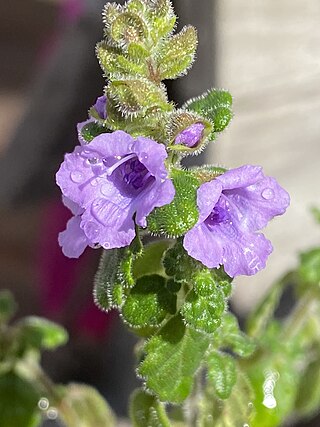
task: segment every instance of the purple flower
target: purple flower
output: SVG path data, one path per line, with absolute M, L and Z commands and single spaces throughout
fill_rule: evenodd
M 289 205 L 290 199 L 288 194 L 273 178 L 264 176 L 261 167 L 247 165 L 227 172 L 212 181 L 202 184 L 198 190 L 197 201 L 199 209 L 199 220 L 195 227 L 185 234 L 184 246 L 190 256 L 200 261 L 209 268 L 214 268 L 223 264 L 227 274 L 232 277 L 239 275 L 253 275 L 265 267 L 267 258 L 273 249 L 270 241 L 265 238 L 263 234 L 256 232 L 266 226 L 274 216 L 283 214 Z
M 201 123 L 195 123 L 190 126 L 178 134 L 175 140 L 175 144 L 184 145 L 190 148 L 193 148 L 197 146 L 201 141 L 203 133 L 205 126 Z
M 84 146 L 77 146 L 72 154 L 65 154 L 65 159 L 57 173 L 57 182 L 65 196 L 64 201 L 75 215 L 68 223 L 67 228 L 59 237 L 59 242 L 63 249 L 64 254 L 70 257 L 78 257 L 88 245 L 92 247 L 99 245 L 107 249 L 123 247 L 129 245 L 135 236 L 135 229 L 134 216 L 137 224 L 142 227 L 147 227 L 146 218 L 155 207 L 160 207 L 171 202 L 175 193 L 174 187 L 171 180 L 167 178 L 167 171 L 164 164 L 167 154 L 164 146 L 150 139 L 142 137 L 135 139 L 123 131 L 118 131 L 111 133 L 105 133 L 94 138 L 91 143 Z

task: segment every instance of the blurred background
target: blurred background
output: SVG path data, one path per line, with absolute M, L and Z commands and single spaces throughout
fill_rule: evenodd
M 71 151 L 77 142 L 76 123 L 86 119 L 88 109 L 102 92 L 104 83 L 94 53 L 94 44 L 102 38 L 101 10 L 105 1 L 101 0 L 2 0 L 0 4 L 0 259 L 1 270 L 0 288 L 10 288 L 20 304 L 20 314 L 40 314 L 65 324 L 71 334 L 70 344 L 55 354 L 44 358 L 45 366 L 57 381 L 84 381 L 98 386 L 121 415 L 126 413 L 126 394 L 135 384 L 131 358 L 133 338 L 125 332 L 117 318 L 100 314 L 91 303 L 92 280 L 99 258 L 99 251 L 87 251 L 80 260 L 72 261 L 63 257 L 57 244 L 57 233 L 63 230 L 69 214 L 61 205 L 59 192 L 55 185 L 54 176 L 66 151 Z M 266 270 L 254 277 L 238 279 L 233 301 L 234 308 L 242 317 L 258 301 L 276 278 L 295 265 L 298 253 L 320 242 L 309 211 L 312 205 L 320 205 L 320 97 L 318 91 L 320 80 L 320 3 L 316 0 L 281 0 L 277 2 L 224 0 L 174 0 L 176 11 L 180 17 L 179 26 L 190 23 L 198 27 L 200 40 L 197 63 L 186 78 L 168 84 L 170 97 L 181 103 L 213 86 L 226 88 L 233 94 L 235 118 L 221 138 L 207 150 L 202 160 L 232 167 L 248 164 L 261 164 L 268 175 L 274 176 L 291 194 L 292 202 L 288 213 L 270 224 L 265 234 L 273 241 L 274 249 Z

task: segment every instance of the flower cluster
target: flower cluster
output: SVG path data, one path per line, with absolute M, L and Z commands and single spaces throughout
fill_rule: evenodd
M 80 145 L 76 147 L 73 153 L 67 154 L 57 174 L 57 182 L 63 192 L 63 200 L 74 216 L 69 220 L 66 230 L 59 235 L 59 242 L 65 255 L 69 257 L 79 257 L 87 246 L 109 249 L 129 246 L 136 234 L 136 226 L 147 228 L 147 217 L 156 208 L 170 204 L 175 197 L 175 188 L 170 178 L 170 164 L 165 162 L 168 156 L 165 145 L 148 138 L 141 136 L 135 138 L 121 130 L 95 136 L 89 144 L 80 136 L 83 123 L 78 126 Z M 252 275 L 265 267 L 267 258 L 272 251 L 272 244 L 259 232 L 274 216 L 283 214 L 289 204 L 289 196 L 272 177 L 265 177 L 260 167 L 248 165 L 223 173 L 204 183 L 200 182 L 197 194 L 197 203 L 199 214 L 199 221 L 184 236 L 184 247 L 190 256 L 200 261 L 209 268 L 215 268 L 223 265 L 227 274 L 233 277 L 239 275 Z M 199 123 L 181 132 L 176 139 L 176 143 L 193 146 L 201 136 L 203 125 Z M 102 120 L 106 119 L 106 97 L 99 97 L 94 107 L 96 112 Z M 85 124 L 94 122 L 92 116 Z

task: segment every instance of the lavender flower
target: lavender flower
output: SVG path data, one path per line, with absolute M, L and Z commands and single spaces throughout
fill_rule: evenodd
M 195 123 L 190 126 L 178 134 L 175 140 L 175 144 L 184 145 L 190 148 L 193 148 L 197 146 L 201 141 L 203 133 L 205 126 L 201 123 Z
M 106 120 L 107 116 L 106 108 L 107 104 L 107 99 L 105 95 L 104 95 L 97 98 L 95 103 L 93 107 L 96 111 L 98 115 L 102 120 Z M 87 144 L 87 141 L 83 138 L 82 133 L 82 131 L 83 127 L 87 125 L 96 121 L 94 117 L 90 116 L 89 119 L 86 120 L 77 124 L 77 128 L 78 136 L 79 140 L 82 145 Z
M 209 268 L 213 268 L 223 264 L 226 272 L 232 277 L 239 275 L 253 275 L 265 267 L 267 258 L 273 249 L 270 241 L 265 238 L 263 234 L 256 232 L 266 226 L 273 217 L 284 213 L 290 202 L 289 195 L 273 178 L 264 176 L 261 167 L 247 165 L 227 172 L 212 181 L 202 184 L 198 191 L 197 202 L 199 209 L 199 220 L 195 227 L 185 234 L 184 246 L 190 256 L 200 261 Z
M 57 173 L 57 182 L 65 197 L 64 201 L 71 209 L 75 216 L 68 223 L 67 228 L 59 237 L 59 241 L 65 255 L 69 257 L 78 257 L 83 251 L 87 245 L 93 247 L 98 244 L 107 249 L 123 247 L 129 245 L 135 236 L 135 225 L 133 217 L 138 225 L 146 227 L 146 218 L 154 208 L 162 206 L 171 202 L 175 192 L 173 184 L 167 177 L 167 172 L 164 164 L 167 154 L 164 146 L 150 139 L 142 137 L 135 139 L 123 131 L 117 131 L 96 136 L 91 143 L 84 146 L 77 146 L 72 154 L 65 154 L 65 159 Z

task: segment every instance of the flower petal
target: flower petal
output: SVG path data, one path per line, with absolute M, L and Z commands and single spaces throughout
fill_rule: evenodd
M 153 176 L 158 177 L 163 179 L 167 177 L 167 171 L 164 164 L 164 161 L 167 157 L 167 153 L 164 145 L 150 139 L 142 137 L 138 137 L 135 142 L 133 150 L 137 155 L 139 160 L 149 171 Z
M 60 233 L 58 239 L 59 244 L 62 248 L 64 255 L 70 258 L 77 258 L 83 253 L 85 249 L 90 243 L 83 231 L 80 227 L 80 222 L 81 220 L 80 216 L 74 216 L 68 221 L 66 230 Z
M 199 210 L 199 219 L 198 224 L 202 223 L 209 216 L 220 197 L 222 189 L 221 183 L 217 179 L 209 182 L 202 184 L 197 191 L 197 203 Z
M 245 187 L 255 183 L 264 177 L 261 166 L 246 165 L 241 167 L 230 170 L 221 175 L 216 178 L 218 180 L 222 183 L 223 190 L 227 190 Z

